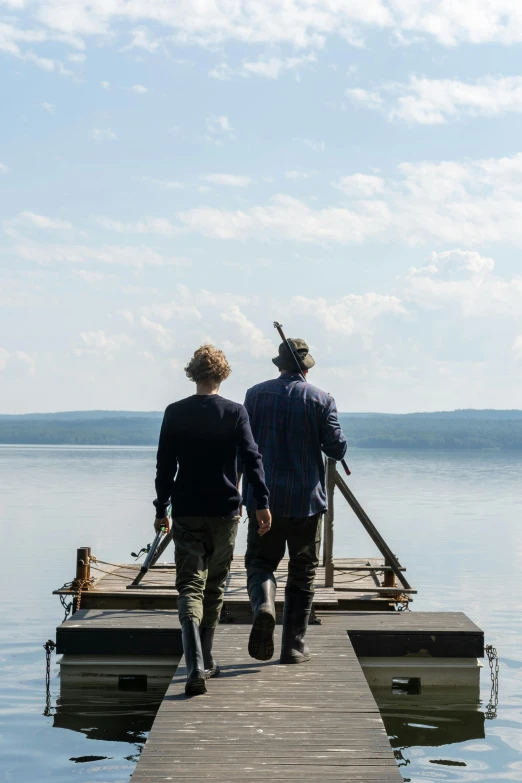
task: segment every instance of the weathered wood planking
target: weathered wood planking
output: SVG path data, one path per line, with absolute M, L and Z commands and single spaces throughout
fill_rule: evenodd
M 310 627 L 307 636 L 312 652 L 312 661 L 299 666 L 279 666 L 276 659 L 265 663 L 252 660 L 247 653 L 248 626 L 220 625 L 215 637 L 215 653 L 222 666 L 222 674 L 208 683 L 209 694 L 191 699 L 184 696 L 185 669 L 182 663 L 168 689 L 132 778 L 132 783 L 157 783 L 174 779 L 179 783 L 203 780 L 221 783 L 267 780 L 308 782 L 320 780 L 338 780 L 359 782 L 401 783 L 402 779 L 389 744 L 380 714 L 346 632 L 337 623 Z M 276 644 L 280 645 L 280 629 L 276 630 Z
M 83 609 L 75 613 L 71 618 L 60 625 L 56 631 L 57 654 L 94 655 L 154 655 L 177 656 L 183 653 L 178 615 L 177 610 L 113 610 Z
M 411 654 L 427 654 L 437 657 L 451 657 L 474 658 L 484 657 L 484 632 L 462 612 L 396 612 L 392 613 L 374 612 L 334 612 L 331 618 L 324 614 L 325 621 L 339 623 L 347 632 L 358 656 L 401 656 Z
M 484 657 L 484 632 L 462 613 L 446 612 L 415 612 L 403 613 L 324 611 L 319 608 L 315 614 L 324 625 L 333 626 L 349 635 L 356 654 L 363 656 L 398 656 L 426 652 L 436 657 Z M 57 654 L 138 655 L 182 655 L 181 636 L 177 612 L 173 610 L 92 610 L 81 610 L 56 629 Z
M 81 608 L 119 609 L 175 609 L 177 605 L 177 593 L 175 589 L 175 568 L 170 564 L 161 564 L 151 569 L 137 588 L 130 588 L 131 583 L 139 570 L 139 565 L 129 565 L 113 566 L 99 563 L 99 568 L 108 573 L 102 573 L 93 566 L 92 574 L 99 577 L 94 585 L 82 595 Z M 394 607 L 388 595 L 388 591 L 381 587 L 382 574 L 373 570 L 383 566 L 383 559 L 375 558 L 336 559 L 335 588 L 326 588 L 324 567 L 320 567 L 317 572 L 315 607 L 327 609 L 371 609 L 386 610 Z M 242 557 L 236 557 L 233 561 L 226 588 L 224 617 L 236 620 L 247 617 L 249 612 L 249 603 L 246 588 L 246 574 Z M 276 575 L 278 580 L 277 607 L 280 612 L 283 604 L 288 561 L 284 559 Z M 54 594 L 71 594 L 71 589 L 59 589 Z M 367 566 L 367 571 L 360 570 Z

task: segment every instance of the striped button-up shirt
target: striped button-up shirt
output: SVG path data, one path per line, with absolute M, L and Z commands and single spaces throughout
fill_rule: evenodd
M 297 373 L 281 373 L 279 378 L 261 383 L 248 390 L 245 400 L 245 406 L 249 415 L 253 434 L 262 456 L 267 484 L 270 495 L 269 504 L 273 515 L 288 517 L 308 517 L 325 511 L 327 506 L 326 499 L 324 461 L 323 454 L 336 460 L 341 460 L 345 455 L 347 444 L 339 423 L 334 398 L 301 379 Z M 243 493 L 247 508 L 250 512 L 255 509 L 252 488 L 245 482 Z

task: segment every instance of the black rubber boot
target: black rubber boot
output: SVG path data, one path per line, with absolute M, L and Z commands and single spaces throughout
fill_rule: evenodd
M 209 678 L 218 676 L 220 672 L 220 667 L 216 660 L 213 657 L 212 650 L 215 628 L 200 626 L 199 630 L 205 671 L 205 678 Z
M 275 607 L 276 583 L 272 574 L 258 572 L 251 575 L 248 581 L 248 591 L 254 617 L 248 645 L 248 652 L 253 659 L 265 661 L 271 659 L 274 653 L 274 643 L 273 638 L 276 618 Z
M 185 693 L 190 696 L 194 695 L 198 695 L 206 693 L 205 674 L 205 670 L 201 645 L 198 623 L 190 618 L 185 618 L 182 622 L 181 627 L 183 648 L 187 670 L 187 679 L 185 687 Z
M 310 652 L 304 641 L 313 602 L 313 593 L 295 592 L 285 593 L 285 600 L 283 616 L 282 646 L 280 660 L 280 664 L 299 664 L 310 660 Z

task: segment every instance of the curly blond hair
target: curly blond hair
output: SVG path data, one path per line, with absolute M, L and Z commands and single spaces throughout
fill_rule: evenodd
M 185 368 L 186 375 L 193 382 L 198 383 L 206 381 L 210 381 L 219 384 L 230 376 L 231 369 L 224 353 L 210 344 L 205 344 L 196 350 L 192 358 Z

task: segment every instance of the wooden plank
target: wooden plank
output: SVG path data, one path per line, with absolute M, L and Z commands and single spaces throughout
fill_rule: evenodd
M 255 661 L 247 655 L 249 627 L 244 625 L 220 625 L 216 632 L 214 652 L 221 665 L 221 676 L 208 681 L 208 694 L 188 699 L 184 694 L 185 668 L 182 662 L 168 689 L 132 778 L 132 783 L 159 783 L 164 780 L 226 782 L 267 780 L 308 782 L 335 780 L 388 783 L 401 783 L 402 779 L 390 747 L 381 717 L 343 624 L 310 626 L 306 636 L 312 652 L 311 661 L 298 667 L 278 665 L 277 654 L 281 639 L 280 627 L 276 628 L 276 657 L 268 662 Z
M 172 610 L 132 611 L 119 610 L 106 611 L 82 609 L 77 612 L 57 628 L 56 633 L 57 654 L 136 655 L 161 655 L 170 656 L 182 654 L 181 635 L 177 611 Z
M 175 588 L 175 568 L 172 564 L 162 563 L 152 567 L 139 585 L 131 590 L 130 585 L 140 566 L 135 564 L 117 566 L 100 562 L 98 566 L 104 573 L 97 571 L 93 565 L 93 575 L 99 575 L 94 585 L 82 595 L 82 608 L 119 609 L 127 608 L 148 609 L 175 609 L 177 605 L 177 592 Z M 377 572 L 385 567 L 382 558 L 344 558 L 335 560 L 334 566 L 336 570 L 334 588 L 325 587 L 325 570 L 322 566 L 317 569 L 315 606 L 333 610 L 348 606 L 358 609 L 369 607 L 387 609 L 393 608 L 393 599 L 389 599 L 390 590 L 382 590 Z M 249 603 L 246 587 L 246 575 L 243 558 L 237 556 L 233 560 L 226 588 L 225 608 L 230 620 L 246 619 Z M 276 574 L 278 585 L 276 606 L 282 610 L 287 574 L 288 560 L 283 560 Z M 59 589 L 54 594 L 70 595 L 74 592 L 70 589 Z
M 458 657 L 467 658 L 484 657 L 484 632 L 463 613 L 457 612 L 388 612 L 351 612 L 319 613 L 320 620 L 327 624 L 341 625 L 347 632 L 358 656 L 373 657 L 378 656 L 391 657 L 412 654 L 427 654 L 437 657 Z

